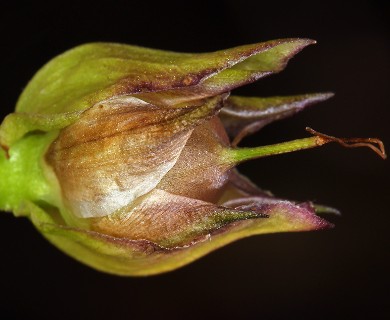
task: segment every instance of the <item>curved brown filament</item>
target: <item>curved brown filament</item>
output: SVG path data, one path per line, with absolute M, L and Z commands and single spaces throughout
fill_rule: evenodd
M 318 138 L 317 143 L 321 145 L 331 142 L 336 142 L 344 147 L 348 148 L 365 147 L 369 148 L 379 155 L 382 159 L 386 159 L 387 157 L 384 146 L 383 142 L 379 139 L 373 138 L 339 138 L 327 135 L 316 131 L 310 127 L 306 127 L 306 131 L 307 131 Z

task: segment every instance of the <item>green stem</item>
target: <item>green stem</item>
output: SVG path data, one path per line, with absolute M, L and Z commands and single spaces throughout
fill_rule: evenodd
M 311 137 L 276 144 L 270 145 L 251 148 L 237 148 L 227 149 L 227 158 L 233 161 L 233 163 L 238 163 L 258 158 L 275 155 L 297 151 L 316 147 L 321 145 L 318 140 L 318 137 Z
M 315 136 L 312 137 L 294 140 L 271 145 L 249 148 L 234 148 L 224 149 L 224 153 L 223 157 L 228 164 L 235 164 L 254 159 L 269 156 L 292 152 L 321 146 L 330 142 L 336 142 L 344 147 L 350 148 L 361 147 L 367 147 L 371 149 L 384 159 L 386 158 L 385 150 L 381 140 L 373 138 L 338 138 L 320 133 L 310 128 L 306 128 L 306 130 Z

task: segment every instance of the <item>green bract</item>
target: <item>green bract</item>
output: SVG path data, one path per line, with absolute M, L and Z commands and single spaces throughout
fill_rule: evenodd
M 327 99 L 331 94 L 312 94 L 287 97 L 255 98 L 229 96 L 230 90 L 282 70 L 290 58 L 313 41 L 305 39 L 283 39 L 204 54 L 177 53 L 111 43 L 95 43 L 79 46 L 51 60 L 35 75 L 22 94 L 13 113 L 5 118 L 0 128 L 0 209 L 28 218 L 49 241 L 74 258 L 99 270 L 120 275 L 148 275 L 172 270 L 188 263 L 232 241 L 255 234 L 321 229 L 332 226 L 315 214 L 315 206 L 309 202 L 301 204 L 279 199 L 258 188 L 234 169 L 235 164 L 254 158 L 318 146 L 333 141 L 346 145 L 367 145 L 366 140 L 340 139 L 318 133 L 310 129 L 313 137 L 258 148 L 235 148 L 241 139 L 273 121 L 292 115 L 310 104 Z M 381 143 L 371 138 L 370 143 Z M 317 210 L 330 211 L 319 206 Z

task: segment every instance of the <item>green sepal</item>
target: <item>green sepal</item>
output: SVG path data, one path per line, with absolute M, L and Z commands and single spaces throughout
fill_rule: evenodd
M 53 114 L 48 114 L 20 113 L 16 112 L 8 115 L 3 121 L 0 126 L 0 145 L 4 148 L 9 148 L 14 143 L 23 137 L 27 133 L 36 131 L 47 132 L 61 129 L 75 122 L 80 116 L 81 112 L 76 112 Z
M 11 146 L 7 153 L 0 149 L 0 195 L 0 209 L 6 211 L 14 211 L 15 215 L 28 215 L 27 211 L 21 208 L 26 201 L 44 201 L 53 204 L 58 204 L 58 187 L 51 183 L 56 181 L 55 177 L 50 177 L 51 171 L 44 162 L 44 155 L 48 146 L 57 137 L 57 132 L 54 131 L 49 134 L 34 134 L 28 135 Z
M 34 203 L 26 203 L 26 209 L 31 213 L 30 218 L 37 229 L 53 244 L 63 251 L 77 260 L 86 264 L 98 270 L 118 275 L 129 276 L 143 276 L 156 274 L 173 270 L 185 265 L 233 241 L 250 236 L 278 232 L 305 231 L 329 228 L 330 224 L 305 209 L 285 201 L 280 201 L 274 204 L 268 205 L 263 211 L 271 216 L 265 219 L 253 219 L 231 223 L 188 245 L 169 248 L 163 247 L 146 240 L 137 240 L 115 237 L 96 232 L 61 225 L 55 218 L 56 214 L 48 213 Z
M 231 137 L 235 137 L 231 145 L 235 146 L 246 136 L 254 133 L 270 123 L 283 119 L 292 115 L 315 103 L 323 101 L 333 96 L 333 93 L 314 93 L 312 94 L 297 95 L 291 96 L 256 97 L 230 96 L 226 102 L 220 116 L 225 128 Z
M 21 112 L 44 114 L 57 114 L 84 110 L 99 102 L 117 96 L 150 93 L 183 88 L 195 88 L 198 84 L 205 82 L 208 96 L 226 92 L 233 88 L 256 80 L 260 77 L 283 69 L 289 59 L 304 47 L 315 42 L 307 39 L 283 39 L 249 45 L 208 53 L 195 54 L 170 52 L 127 45 L 110 43 L 94 43 L 82 45 L 66 52 L 53 59 L 42 68 L 33 78 L 23 92 L 17 104 L 16 111 Z M 182 99 L 184 94 L 189 100 L 188 93 L 173 92 L 168 95 L 179 95 Z

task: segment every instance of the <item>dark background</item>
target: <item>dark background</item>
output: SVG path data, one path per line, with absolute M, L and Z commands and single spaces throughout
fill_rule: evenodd
M 389 161 L 384 161 L 366 149 L 344 149 L 332 145 L 320 149 L 258 160 L 241 166 L 241 170 L 261 186 L 282 197 L 299 200 L 312 200 L 339 208 L 343 214 L 341 218 L 330 217 L 337 227 L 329 231 L 259 236 L 239 241 L 211 254 L 188 266 L 170 273 L 147 278 L 122 278 L 96 272 L 67 257 L 43 239 L 26 219 L 16 219 L 10 214 L 0 214 L 0 318 L 88 318 L 133 319 L 160 318 L 181 319 L 185 318 L 294 319 L 313 319 L 343 316 L 358 319 L 383 319 L 389 317 L 389 195 Z M 54 56 L 78 44 L 93 41 L 113 41 L 185 52 L 203 52 L 285 37 L 308 37 L 318 40 L 318 45 L 307 48 L 293 59 L 285 71 L 235 92 L 250 95 L 282 95 L 334 90 L 336 97 L 292 118 L 271 125 L 246 141 L 246 145 L 261 145 L 307 136 L 303 128 L 308 125 L 319 131 L 339 136 L 380 137 L 390 148 L 389 109 L 389 58 L 388 7 L 376 1 L 354 1 L 347 5 L 339 1 L 314 2 L 237 1 L 171 1 L 153 5 L 148 1 L 106 1 L 104 5 L 93 2 L 39 4 L 35 1 L 28 4 L 3 4 L 0 11 L 1 53 L 1 88 L 0 101 L 2 116 L 12 111 L 18 95 L 37 69 Z

